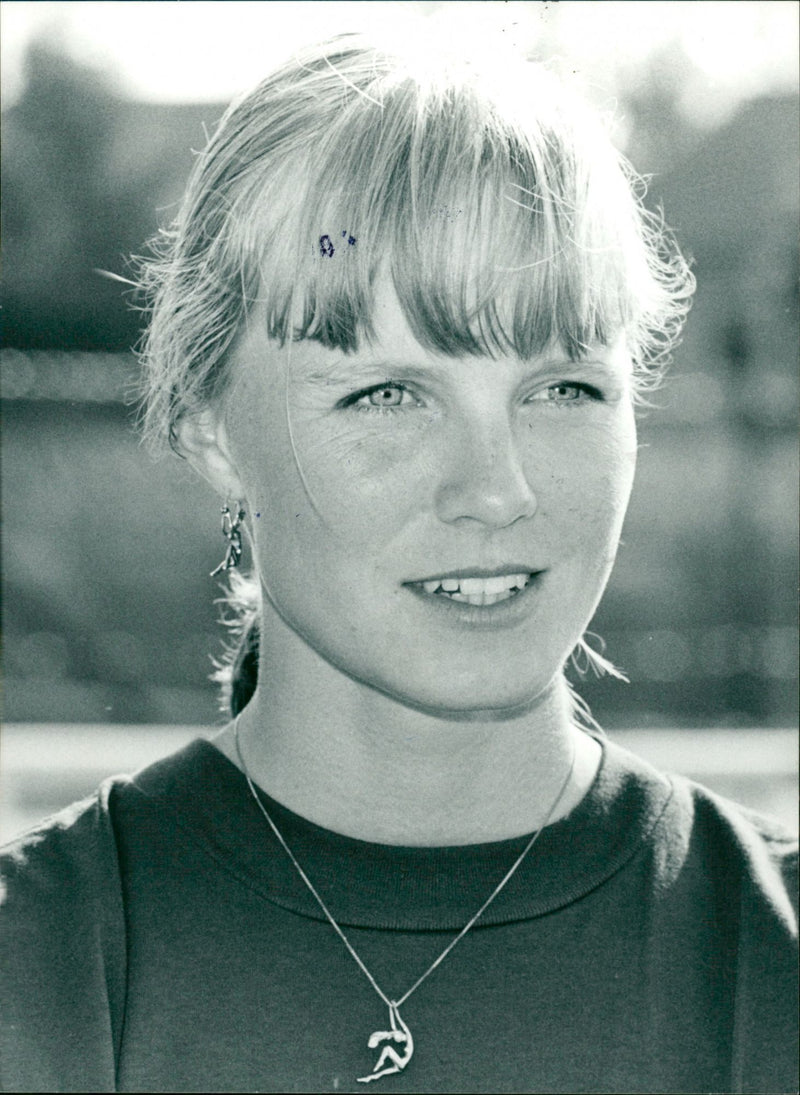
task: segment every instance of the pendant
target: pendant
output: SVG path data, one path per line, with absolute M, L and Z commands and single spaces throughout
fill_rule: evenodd
M 390 1001 L 389 1008 L 391 1029 L 373 1032 L 368 1041 L 369 1048 L 374 1049 L 383 1043 L 390 1043 L 384 1045 L 371 1074 L 358 1078 L 357 1082 L 367 1083 L 383 1076 L 401 1072 L 409 1063 L 413 1054 L 414 1044 L 410 1030 L 401 1017 L 396 1003 Z M 397 1044 L 400 1048 L 399 1052 L 392 1043 Z

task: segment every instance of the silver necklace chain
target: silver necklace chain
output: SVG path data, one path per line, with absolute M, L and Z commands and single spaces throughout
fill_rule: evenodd
M 389 1009 L 392 1032 L 376 1032 L 370 1039 L 370 1047 L 374 1049 L 373 1040 L 383 1035 L 411 1044 L 403 1061 L 394 1051 L 387 1050 L 393 1063 L 387 1068 L 382 1068 L 383 1055 L 370 1076 L 360 1078 L 360 1082 L 366 1082 L 403 1069 L 410 1059 L 413 1045 L 410 1033 L 400 1017 L 398 1010 L 446 958 L 456 945 L 470 930 L 504 888 L 527 856 L 540 835 L 549 824 L 562 800 L 573 775 L 576 759 L 576 748 L 573 743 L 572 757 L 568 772 L 540 828 L 533 833 L 512 865 L 478 910 L 425 971 L 399 999 L 393 1001 L 383 991 L 329 910 L 277 827 L 263 803 L 251 778 L 243 757 L 239 734 L 239 716 L 234 721 L 234 740 L 239 763 L 253 798 L 275 836 L 327 919 L 377 994 Z M 398 1020 L 404 1034 L 398 1030 Z

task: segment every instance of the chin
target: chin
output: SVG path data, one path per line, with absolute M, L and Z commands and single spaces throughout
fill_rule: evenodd
M 391 698 L 409 708 L 434 717 L 449 721 L 474 722 L 500 722 L 512 720 L 533 711 L 552 698 L 561 687 L 565 687 L 562 674 L 558 672 L 545 685 L 530 683 L 527 688 L 520 688 L 519 681 L 505 689 L 497 688 L 487 691 L 485 679 L 472 688 L 446 689 L 434 687 L 411 693 L 407 690 L 381 689 Z

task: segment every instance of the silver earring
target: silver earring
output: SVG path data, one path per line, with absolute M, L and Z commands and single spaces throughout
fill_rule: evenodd
M 240 525 L 247 514 L 237 501 L 235 517 L 226 503 L 221 510 L 221 523 L 222 533 L 228 543 L 225 556 L 221 563 L 210 573 L 211 577 L 238 567 L 241 561 L 242 549 Z

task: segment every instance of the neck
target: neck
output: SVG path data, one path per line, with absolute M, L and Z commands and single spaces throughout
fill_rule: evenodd
M 523 712 L 497 716 L 478 711 L 444 716 L 411 708 L 348 677 L 324 662 L 301 672 L 265 659 L 258 678 L 263 682 L 239 718 L 238 733 L 243 758 L 251 778 L 276 800 L 314 823 L 348 836 L 379 843 L 424 846 L 469 844 L 510 838 L 538 829 L 547 819 L 574 757 L 574 772 L 551 822 L 570 812 L 588 789 L 599 765 L 600 749 L 595 740 L 574 727 L 567 685 L 560 677 Z M 233 724 L 220 733 L 215 744 L 238 766 Z

